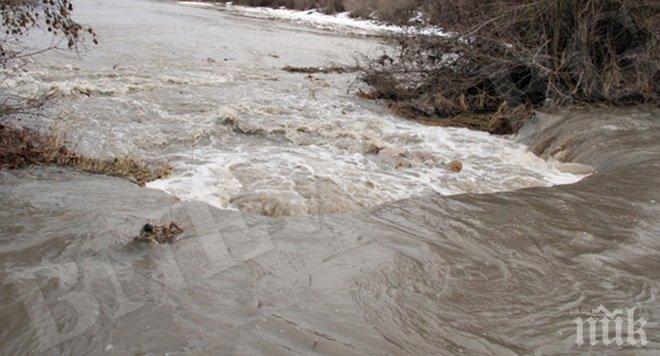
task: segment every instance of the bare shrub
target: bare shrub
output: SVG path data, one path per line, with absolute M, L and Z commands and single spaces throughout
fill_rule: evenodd
M 375 4 L 375 0 L 343 0 L 342 3 L 344 8 L 354 17 L 366 18 L 370 18 L 372 13 L 374 12 Z
M 51 33 L 56 37 L 64 39 L 68 48 L 73 49 L 87 37 L 91 37 L 92 41 L 97 42 L 96 33 L 89 27 L 83 26 L 72 19 L 73 5 L 71 0 L 4 0 L 0 8 L 4 33 L 0 35 L 0 65 L 16 57 L 29 55 L 22 53 L 20 45 L 22 39 L 34 28 L 41 28 Z
M 418 7 L 418 1 L 414 0 L 375 0 L 375 10 L 377 14 L 377 19 L 396 24 L 404 25 L 407 24 L 417 11 Z
M 68 49 L 75 50 L 86 39 L 91 39 L 94 43 L 98 43 L 98 39 L 92 28 L 81 25 L 72 19 L 73 6 L 71 0 L 3 0 L 0 9 L 1 27 L 3 31 L 0 34 L 0 85 L 15 73 L 8 66 L 20 64 L 20 61 L 37 53 L 43 52 L 58 46 L 57 40 L 51 47 L 34 50 L 28 50 L 23 44 L 25 38 L 31 30 L 40 29 L 52 33 L 54 38 L 63 42 Z M 3 90 L 0 94 L 0 120 L 10 115 L 24 113 L 37 109 L 43 106 L 51 97 L 48 93 L 44 93 L 40 96 L 28 98 L 10 94 Z
M 373 18 L 395 24 L 407 24 L 419 7 L 419 0 L 343 0 L 343 4 L 345 9 L 350 12 L 352 16 L 364 18 Z
M 397 49 L 396 55 L 387 55 L 367 61 L 362 78 L 373 87 L 375 97 L 392 100 L 394 109 L 409 116 L 430 118 L 467 116 L 472 118 L 487 115 L 488 121 L 503 111 L 520 113 L 523 107 L 599 103 L 619 105 L 658 101 L 659 92 L 658 7 L 654 0 L 517 0 L 513 1 L 438 0 L 427 3 L 426 7 L 452 36 L 403 35 L 393 39 Z M 505 133 L 515 131 L 521 124 L 519 116 L 516 120 L 499 119 L 500 127 L 488 125 L 488 130 Z

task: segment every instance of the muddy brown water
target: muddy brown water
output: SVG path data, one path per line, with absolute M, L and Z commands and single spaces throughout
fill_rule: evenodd
M 657 354 L 660 349 L 660 304 L 657 299 L 660 276 L 660 210 L 657 203 L 660 199 L 660 111 L 651 107 L 539 114 L 509 143 L 526 145 L 539 156 L 582 165 L 562 166 L 576 172 L 592 166 L 596 173 L 573 184 L 490 193 L 481 191 L 447 196 L 439 192 L 384 203 L 371 208 L 332 214 L 307 214 L 277 218 L 213 206 L 198 200 L 181 200 L 160 190 L 142 188 L 120 179 L 49 167 L 0 172 L 0 350 L 1 354 L 334 354 L 338 355 L 445 354 Z M 602 306 L 610 311 L 634 309 L 634 320 L 643 318 L 644 346 L 639 339 L 640 324 L 633 325 L 632 346 L 626 319 L 621 343 L 603 344 L 600 325 L 593 345 L 578 345 L 575 318 L 603 317 L 592 311 Z M 176 221 L 185 231 L 180 242 L 168 245 L 135 244 L 132 240 L 145 222 Z M 507 166 L 498 166 L 494 173 L 506 177 Z M 119 142 L 134 143 L 122 130 Z M 93 142 L 81 141 L 81 147 L 93 151 Z M 141 149 L 145 157 L 158 156 L 147 148 Z
M 119 179 L 45 167 L 2 172 L 0 187 L 1 212 L 0 249 L 2 268 L 1 340 L 3 353 L 116 353 L 327 354 L 550 354 L 627 351 L 658 351 L 658 283 L 660 276 L 658 201 L 660 134 L 657 111 L 631 110 L 538 116 L 519 136 L 542 154 L 553 153 L 571 161 L 594 165 L 598 173 L 576 184 L 482 195 L 429 196 L 390 203 L 364 213 L 275 219 L 211 207 L 203 203 L 180 202 L 163 192 L 141 188 Z M 575 318 L 602 305 L 610 310 L 631 308 L 648 322 L 644 328 L 648 343 L 644 346 L 614 345 L 576 346 Z M 159 246 L 137 245 L 131 242 L 145 221 L 178 221 L 187 232 L 180 243 Z

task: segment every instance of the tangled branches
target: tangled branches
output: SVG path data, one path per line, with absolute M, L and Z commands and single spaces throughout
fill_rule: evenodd
M 526 115 L 493 119 L 505 112 L 525 113 L 522 108 L 604 102 L 615 105 L 656 102 L 660 96 L 660 58 L 658 46 L 659 7 L 653 0 L 520 0 L 512 1 L 442 0 L 431 2 L 437 20 L 451 35 L 442 37 L 436 36 L 407 35 L 396 38 L 397 56 L 388 55 L 369 61 L 365 67 L 362 78 L 374 88 L 374 96 L 394 101 L 397 110 L 409 116 L 433 118 L 480 117 L 490 131 L 504 133 L 517 131 Z
M 98 43 L 97 37 L 92 28 L 81 25 L 72 19 L 73 6 L 70 0 L 5 0 L 1 6 L 2 28 L 4 32 L 0 37 L 0 62 L 4 63 L 18 56 L 16 46 L 33 28 L 41 28 L 66 41 L 68 49 L 75 49 L 86 37 L 90 37 L 94 43 Z
M 72 19 L 73 6 L 70 0 L 4 0 L 0 6 L 0 18 L 2 31 L 0 35 L 0 85 L 2 85 L 16 73 L 16 66 L 20 67 L 22 60 L 35 54 L 51 49 L 57 45 L 52 45 L 48 48 L 28 50 L 24 43 L 25 38 L 32 29 L 42 29 L 52 34 L 53 38 L 63 40 L 68 49 L 74 50 L 87 39 L 91 39 L 94 43 L 98 43 L 97 34 L 89 27 L 83 26 Z M 0 120 L 12 114 L 25 113 L 41 107 L 50 97 L 48 92 L 36 97 L 23 97 L 19 95 L 9 93 L 3 89 L 0 93 Z

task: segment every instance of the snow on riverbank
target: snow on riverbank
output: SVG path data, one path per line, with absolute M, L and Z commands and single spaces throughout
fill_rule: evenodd
M 304 11 L 282 8 L 254 7 L 240 6 L 232 4 L 179 1 L 180 5 L 209 8 L 216 8 L 220 10 L 243 16 L 257 18 L 288 21 L 323 30 L 338 32 L 342 32 L 346 31 L 368 35 L 379 35 L 406 32 L 405 28 L 371 20 L 351 18 L 348 12 L 340 13 L 332 15 L 322 13 L 316 10 L 308 10 Z M 440 35 L 445 34 L 438 28 L 427 28 L 421 32 L 427 35 Z

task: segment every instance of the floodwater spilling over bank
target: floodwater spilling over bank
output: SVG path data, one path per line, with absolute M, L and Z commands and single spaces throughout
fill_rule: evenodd
M 95 26 L 103 44 L 79 58 L 65 54 L 47 56 L 6 87 L 19 91 L 55 90 L 61 95 L 48 113 L 22 122 L 40 129 L 52 126 L 81 153 L 98 156 L 132 155 L 149 160 L 171 162 L 175 175 L 143 189 L 122 179 L 45 167 L 0 172 L 0 345 L 3 353 L 107 353 L 321 354 L 547 354 L 633 350 L 659 351 L 660 209 L 660 129 L 658 109 L 639 108 L 537 115 L 515 138 L 502 138 L 465 130 L 425 127 L 393 117 L 375 104 L 362 101 L 346 89 L 358 85 L 350 75 L 315 75 L 311 78 L 278 70 L 286 65 L 350 64 L 354 54 L 375 51 L 379 44 L 367 39 L 326 33 L 280 23 L 233 17 L 213 10 L 185 7 L 167 1 L 79 1 L 79 19 Z M 575 319 L 602 305 L 609 310 L 635 308 L 635 317 L 645 319 L 646 344 L 577 345 Z M 146 222 L 176 221 L 185 234 L 177 244 L 152 246 L 131 242 Z M 446 169 L 449 160 L 460 160 L 465 167 L 459 175 Z M 584 179 L 587 165 L 597 172 Z

